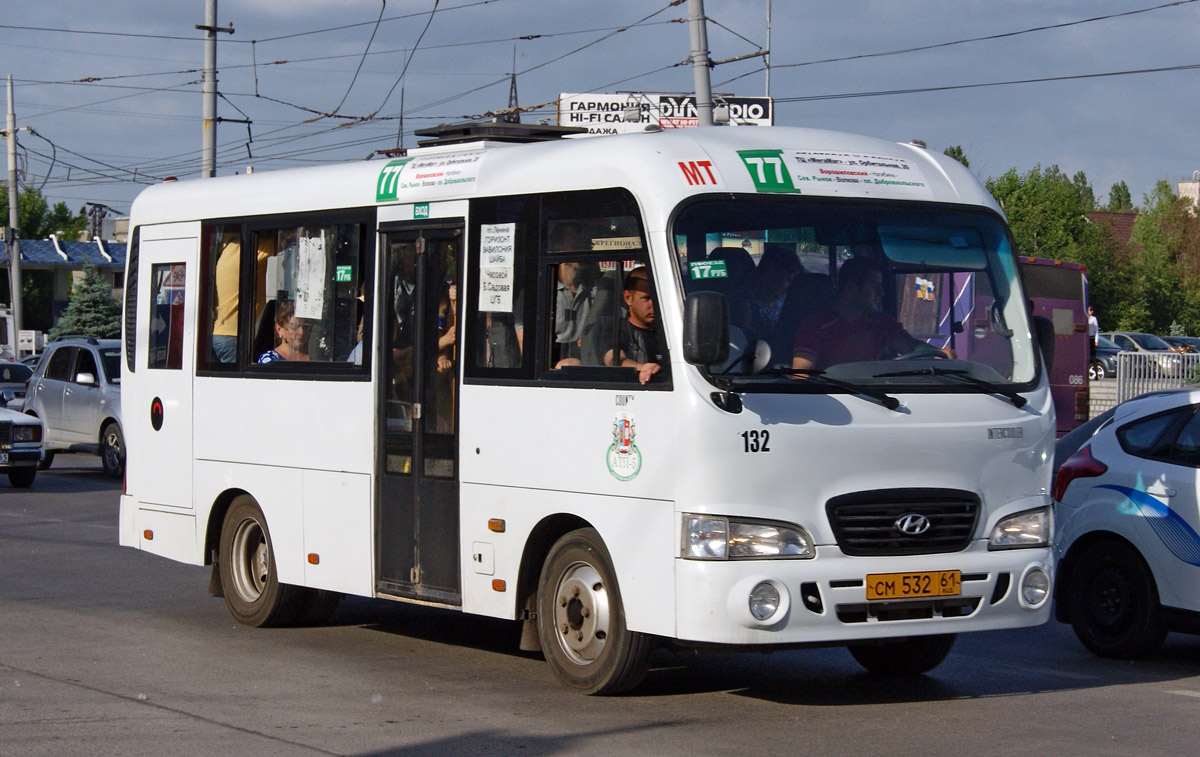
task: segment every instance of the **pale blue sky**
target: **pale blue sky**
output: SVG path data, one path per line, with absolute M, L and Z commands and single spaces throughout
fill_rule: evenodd
M 1185 2 L 1133 15 L 1073 23 L 1163 5 L 1161 0 L 773 0 L 771 95 L 777 98 L 776 123 L 853 131 L 899 141 L 921 138 L 934 150 L 961 144 L 980 178 L 1056 164 L 1069 174 L 1084 170 L 1102 201 L 1113 182 L 1125 180 L 1138 204 L 1159 178 L 1175 182 L 1200 169 L 1193 136 L 1200 114 L 1196 92 L 1200 69 L 856 97 L 828 97 L 1180 67 L 1199 63 L 1200 2 Z M 687 5 L 668 7 L 668 0 L 440 0 L 430 23 L 434 0 L 389 0 L 365 60 L 361 59 L 382 7 L 380 0 L 220 0 L 218 23 L 235 25 L 235 35 L 221 34 L 218 60 L 222 118 L 252 119 L 250 151 L 245 124 L 220 124 L 218 174 L 359 158 L 396 144 L 403 88 L 405 146 L 413 145 L 412 129 L 479 115 L 507 104 L 514 57 L 521 105 L 552 102 L 560 92 L 687 91 L 693 86 L 688 57 Z M 52 200 L 64 200 L 73 209 L 91 200 L 125 211 L 144 181 L 197 175 L 200 163 L 199 69 L 203 61 L 203 0 L 169 2 L 48 0 L 6 9 L 0 20 L 0 73 L 14 77 L 18 125 L 30 125 L 45 139 L 22 133 L 29 179 Z M 766 0 L 705 0 L 711 56 L 715 61 L 752 53 L 766 44 Z M 717 66 L 711 74 L 715 92 L 762 96 L 766 83 L 760 58 Z M 15 27 L 172 36 L 186 39 L 66 33 Z M 958 44 L 944 44 L 1062 24 L 1069 26 Z M 875 54 L 935 45 L 930 49 L 883 56 Z M 530 121 L 554 115 L 546 108 L 524 118 Z M 300 33 L 350 24 L 358 26 L 315 34 Z M 352 119 L 325 118 L 344 98 L 339 114 Z M 420 37 L 402 82 L 399 74 Z

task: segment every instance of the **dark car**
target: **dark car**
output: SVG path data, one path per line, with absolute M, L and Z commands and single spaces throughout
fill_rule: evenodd
M 1178 336 L 1164 336 L 1160 337 L 1173 348 L 1182 353 L 1195 352 L 1200 352 L 1200 337 Z
M 1115 377 L 1117 370 L 1117 355 L 1122 349 L 1108 337 L 1098 336 L 1094 359 L 1089 368 L 1089 379 L 1094 380 Z

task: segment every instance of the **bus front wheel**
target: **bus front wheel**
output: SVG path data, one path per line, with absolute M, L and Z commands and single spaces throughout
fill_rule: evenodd
M 222 591 L 230 612 L 239 623 L 257 627 L 289 625 L 301 609 L 301 597 L 297 588 L 279 582 L 270 534 L 265 518 L 255 500 L 246 494 L 233 500 L 225 516 L 221 533 L 219 565 Z
M 629 690 L 636 686 L 645 674 L 652 640 L 649 636 L 626 629 L 620 593 L 611 559 L 601 538 L 594 529 L 584 528 L 565 534 L 552 548 L 545 561 L 538 588 L 538 629 L 543 653 L 555 676 L 569 688 L 585 694 L 611 694 Z

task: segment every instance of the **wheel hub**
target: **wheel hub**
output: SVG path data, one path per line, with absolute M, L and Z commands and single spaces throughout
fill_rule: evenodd
M 594 567 L 586 563 L 575 563 L 564 572 L 555 592 L 555 622 L 556 636 L 563 651 L 576 664 L 588 664 L 596 660 L 605 648 L 609 625 L 609 600 L 606 588 L 601 577 Z

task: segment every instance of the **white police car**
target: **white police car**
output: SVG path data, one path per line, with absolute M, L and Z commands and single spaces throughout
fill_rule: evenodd
M 1070 623 L 1081 642 L 1098 656 L 1133 659 L 1156 651 L 1168 631 L 1200 632 L 1200 502 L 1196 496 L 1200 470 L 1200 388 L 1146 394 L 1122 404 L 1079 429 L 1084 441 L 1063 437 L 1059 451 L 1063 444 L 1079 446 L 1061 465 L 1055 479 L 1058 573 L 1055 595 L 1057 619 Z

